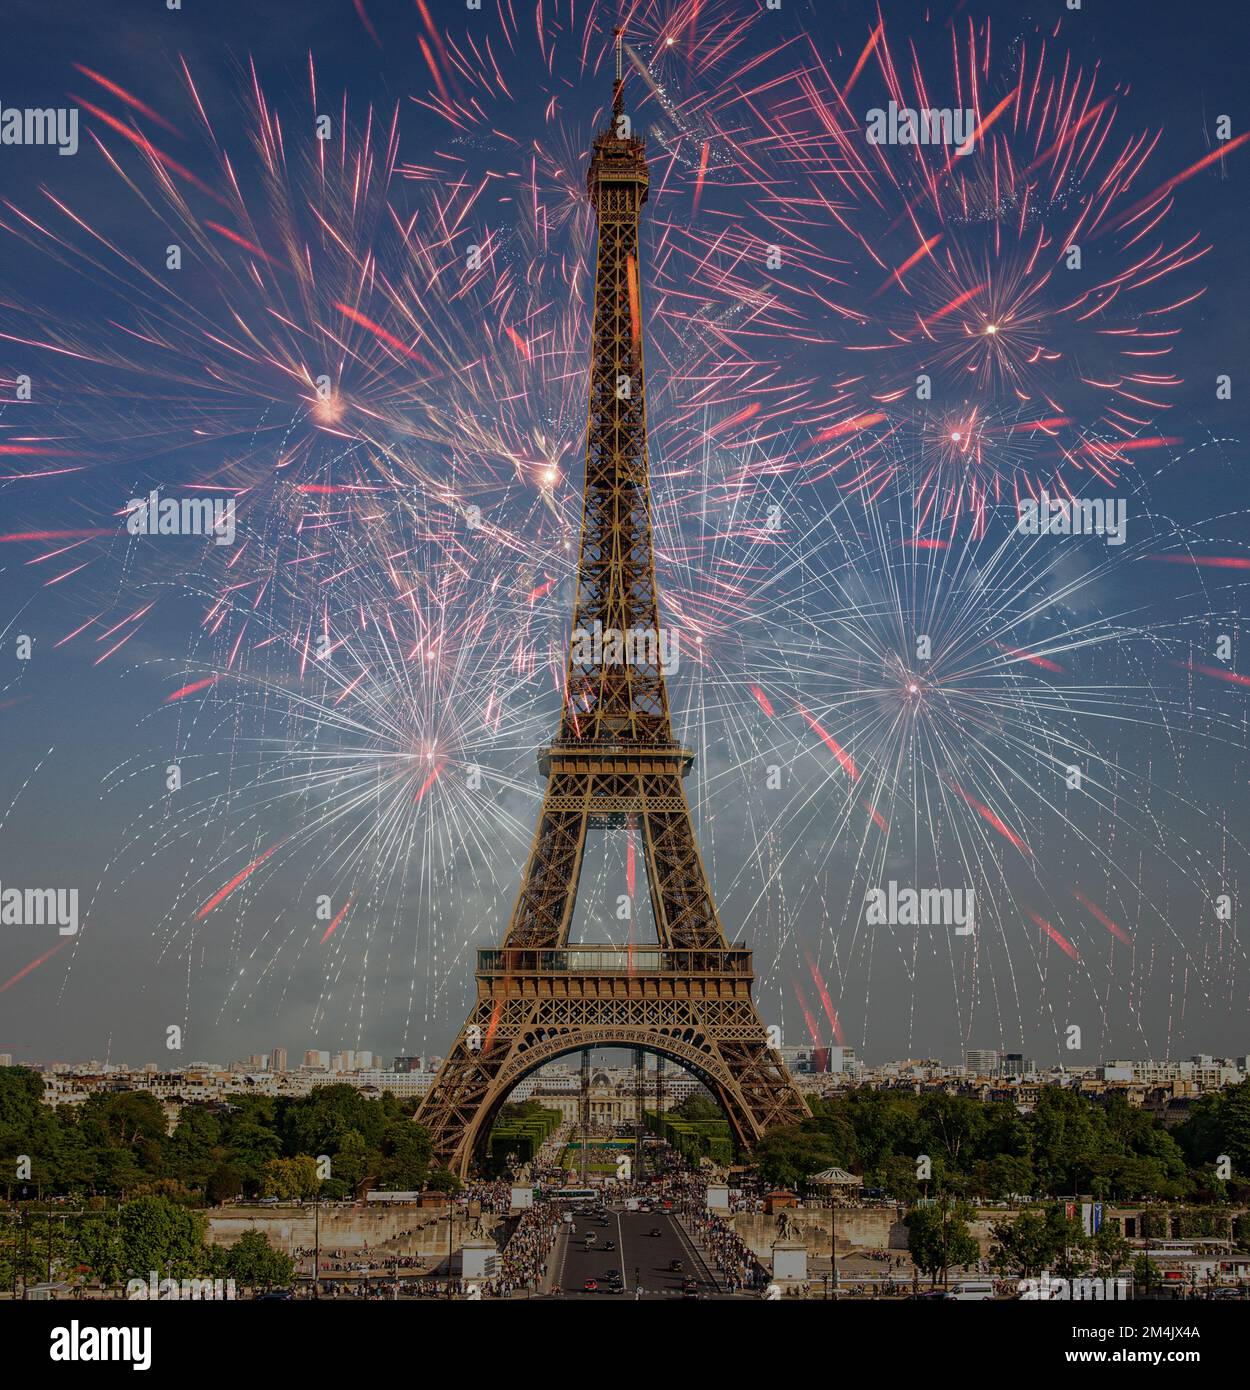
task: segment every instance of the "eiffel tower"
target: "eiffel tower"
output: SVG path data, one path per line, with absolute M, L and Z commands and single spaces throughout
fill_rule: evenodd
M 476 1003 L 416 1117 L 432 1134 L 435 1158 L 464 1179 L 507 1094 L 529 1073 L 563 1054 L 610 1045 L 654 1052 L 698 1076 L 717 1099 L 742 1150 L 771 1128 L 800 1121 L 808 1113 L 750 998 L 753 975 L 751 950 L 727 942 L 713 902 L 682 784 L 694 755 L 674 740 L 662 661 L 653 554 L 640 297 L 639 220 L 649 189 L 644 137 L 633 135 L 624 111 L 620 34 L 618 30 L 612 120 L 594 138 L 587 185 L 598 228 L 581 544 L 565 702 L 557 738 L 538 755 L 546 790 L 525 874 L 502 947 L 478 951 Z M 569 935 L 588 832 L 626 827 L 640 830 L 658 943 L 654 946 L 569 945 Z M 614 650 L 613 634 L 634 635 L 624 656 Z

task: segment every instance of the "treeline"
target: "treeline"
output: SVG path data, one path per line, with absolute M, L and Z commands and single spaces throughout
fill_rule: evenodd
M 1043 1087 L 1034 1112 L 1020 1115 L 1013 1104 L 940 1094 L 924 1096 L 862 1088 L 812 1103 L 813 1117 L 772 1133 L 758 1147 L 755 1155 L 766 1183 L 793 1187 L 820 1170 L 837 1165 L 863 1176 L 866 1188 L 875 1188 L 906 1204 L 935 1191 L 981 1200 L 1002 1200 L 1017 1195 L 1069 1197 L 1076 1192 L 1107 1200 L 1250 1201 L 1250 1085 L 1250 1081 L 1200 1099 L 1186 1123 L 1172 1131 L 1115 1092 L 1099 1103 L 1062 1087 Z M 926 1186 L 920 1157 L 929 1157 L 932 1177 Z
M 687 1097 L 674 1109 L 658 1115 L 652 1111 L 645 1112 L 647 1128 L 669 1144 L 694 1168 L 705 1158 L 725 1167 L 734 1161 L 734 1146 L 729 1126 L 718 1106 L 708 1098 L 696 1092 Z
M 232 1279 L 240 1295 L 245 1289 L 289 1285 L 295 1275 L 292 1257 L 273 1248 L 262 1231 L 248 1230 L 230 1248 L 207 1244 L 207 1215 L 163 1196 L 145 1195 L 108 1208 L 105 1198 L 90 1199 L 91 1209 L 71 1212 L 50 1204 L 41 1210 L 31 1203 L 19 1212 L 0 1213 L 0 1288 L 15 1289 L 19 1280 L 27 1285 L 49 1278 L 74 1285 L 93 1284 L 112 1288 L 130 1279 Z
M 28 1068 L 0 1068 L 0 1159 L 8 1197 L 161 1195 L 184 1205 L 214 1204 L 241 1197 L 351 1199 L 363 1184 L 398 1190 L 458 1186 L 453 1175 L 433 1168 L 429 1133 L 411 1119 L 416 1103 L 385 1094 L 374 1100 L 343 1084 L 316 1088 L 307 1098 L 237 1097 L 226 1106 L 184 1104 L 171 1134 L 160 1102 L 149 1093 L 130 1091 L 93 1094 L 83 1104 L 48 1106 L 42 1103 L 42 1079 Z
M 489 1137 L 486 1156 L 487 1167 L 492 1175 L 501 1176 L 531 1161 L 543 1144 L 561 1125 L 561 1114 L 559 1110 L 548 1108 L 532 1100 L 502 1105 Z

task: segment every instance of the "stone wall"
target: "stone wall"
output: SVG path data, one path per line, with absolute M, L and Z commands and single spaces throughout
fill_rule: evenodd
M 448 1244 L 448 1220 L 444 1210 L 415 1207 L 368 1208 L 355 1206 L 322 1206 L 320 1213 L 320 1242 L 322 1250 L 339 1249 L 351 1252 L 368 1250 L 399 1255 L 445 1256 Z M 221 1207 L 210 1210 L 208 1239 L 210 1244 L 233 1245 L 247 1230 L 262 1230 L 274 1247 L 292 1254 L 298 1248 L 312 1249 L 315 1239 L 315 1209 L 310 1205 L 302 1207 Z M 488 1215 L 482 1219 L 489 1235 L 501 1243 L 506 1234 L 506 1223 L 500 1218 Z M 457 1250 L 470 1235 L 470 1223 L 458 1215 L 455 1225 L 454 1243 Z
M 791 1238 L 805 1240 L 809 1256 L 830 1256 L 830 1227 L 833 1231 L 837 1255 L 841 1257 L 862 1250 L 894 1250 L 905 1252 L 908 1247 L 908 1233 L 902 1219 L 902 1209 L 890 1206 L 869 1208 L 788 1208 L 785 1212 L 770 1216 L 759 1213 L 735 1213 L 731 1221 L 738 1234 L 761 1259 L 770 1258 L 773 1244 L 780 1238 L 782 1214 L 788 1218 Z M 991 1222 L 1015 1215 L 1007 1210 L 980 1210 L 969 1228 L 980 1245 L 983 1257 L 989 1254 Z

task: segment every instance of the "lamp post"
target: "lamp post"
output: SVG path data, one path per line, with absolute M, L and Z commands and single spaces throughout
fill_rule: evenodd
M 319 1300 L 319 1187 L 314 1200 L 315 1222 L 314 1255 L 313 1282 L 313 1300 Z

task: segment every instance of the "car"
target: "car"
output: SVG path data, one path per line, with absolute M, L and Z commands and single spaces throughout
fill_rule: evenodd
M 649 1230 L 649 1237 L 657 1238 L 662 1236 L 662 1232 L 660 1228 L 654 1227 Z
M 670 1262 L 669 1268 L 670 1272 L 680 1273 L 684 1272 L 684 1262 L 679 1258 L 673 1258 Z
M 966 1281 L 958 1284 L 954 1290 L 950 1292 L 951 1298 L 956 1301 L 988 1301 L 994 1298 L 994 1287 L 991 1281 Z
M 604 1244 L 602 1248 L 606 1251 L 614 1251 L 617 1247 L 615 1241 L 608 1239 Z
M 589 1278 L 584 1281 L 583 1288 L 583 1292 L 598 1292 L 598 1281 L 593 1278 Z
M 945 1290 L 938 1289 L 908 1295 L 910 1301 L 938 1301 L 953 1300 L 955 1295 Z

